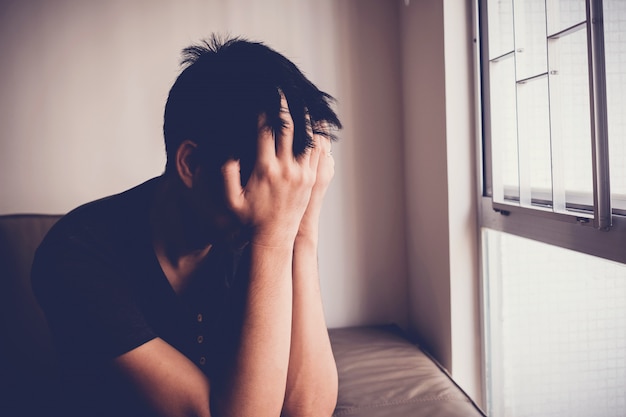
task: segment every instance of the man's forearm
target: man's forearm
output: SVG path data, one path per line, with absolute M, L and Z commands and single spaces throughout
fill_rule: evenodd
M 322 305 L 319 282 L 317 258 L 317 236 L 312 234 L 296 238 L 293 262 L 293 318 L 291 338 L 291 348 L 285 402 L 283 411 L 284 415 L 293 417 L 330 415 L 335 407 L 337 396 L 337 371 L 328 336 Z
M 290 350 L 292 311 L 292 282 L 291 277 L 292 249 L 265 247 L 251 244 L 251 258 L 250 281 L 239 350 L 227 385 L 221 390 L 219 403 L 220 416 L 278 416 L 284 401 Z

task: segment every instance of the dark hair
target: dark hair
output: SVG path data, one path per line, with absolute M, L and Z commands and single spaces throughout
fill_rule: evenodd
M 308 111 L 313 132 L 336 139 L 331 130 L 342 128 L 337 116 L 330 106 L 334 99 L 311 83 L 291 61 L 262 43 L 236 38 L 223 40 L 215 36 L 184 49 L 182 63 L 184 68 L 170 91 L 165 109 L 164 132 L 167 157 L 166 171 L 174 169 L 176 151 L 182 142 L 188 138 L 197 144 L 204 166 L 217 170 L 229 157 L 241 160 L 242 180 L 247 180 L 256 160 L 258 116 L 265 112 L 268 124 L 275 132 L 282 126 L 279 118 L 280 102 L 280 90 L 285 94 L 294 123 L 294 155 L 299 155 L 312 145 L 312 139 L 307 132 L 306 115 Z

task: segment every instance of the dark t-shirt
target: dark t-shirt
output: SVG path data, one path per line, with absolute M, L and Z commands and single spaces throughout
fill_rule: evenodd
M 246 257 L 242 252 L 213 247 L 201 268 L 201 279 L 195 279 L 184 295 L 176 294 L 162 271 L 153 249 L 149 219 L 150 206 L 159 178 L 155 178 L 126 192 L 81 206 L 58 221 L 37 250 L 32 274 L 33 288 L 48 320 L 63 372 L 71 409 L 63 410 L 66 414 L 116 416 L 145 414 L 132 389 L 114 378 L 109 365 L 112 359 L 157 337 L 161 338 L 183 353 L 211 378 L 218 378 L 237 345 L 246 283 Z

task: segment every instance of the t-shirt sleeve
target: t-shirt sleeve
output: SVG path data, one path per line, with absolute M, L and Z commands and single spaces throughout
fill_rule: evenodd
M 155 333 L 148 324 L 134 295 L 130 281 L 132 271 L 113 251 L 107 250 L 73 236 L 46 240 L 38 249 L 32 271 L 33 289 L 45 313 L 61 360 L 68 365 L 83 366 L 87 364 L 99 364 L 131 350 L 156 337 Z

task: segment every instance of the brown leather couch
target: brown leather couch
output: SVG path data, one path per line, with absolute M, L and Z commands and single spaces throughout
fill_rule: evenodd
M 339 397 L 334 416 L 377 417 L 479 417 L 484 415 L 442 368 L 418 347 L 406 339 L 396 326 L 369 327 L 334 329 L 329 330 L 339 374 Z M 45 318 L 32 293 L 30 282 L 30 268 L 36 248 L 47 231 L 60 216 L 46 215 L 0 215 L 0 417 L 56 417 L 57 405 L 62 401 L 57 382 L 57 366 Z

